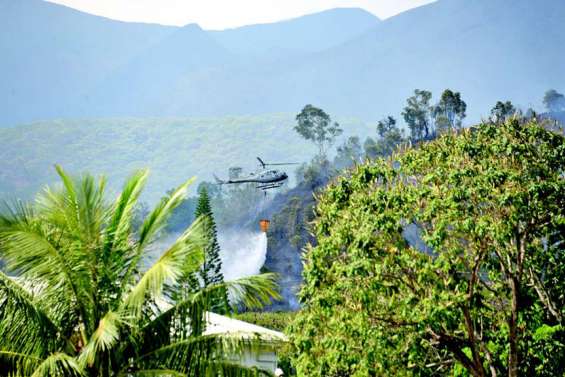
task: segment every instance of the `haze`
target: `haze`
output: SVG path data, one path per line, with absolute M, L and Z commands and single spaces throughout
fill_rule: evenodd
M 119 20 L 153 23 L 168 25 L 184 25 L 190 23 L 197 23 L 205 29 L 223 29 L 245 25 L 272 22 L 339 7 L 357 7 L 365 9 L 382 19 L 387 18 L 412 8 L 433 2 L 434 0 L 285 0 L 203 0 L 197 1 L 175 0 L 50 0 L 49 1 L 71 7 L 85 12 Z

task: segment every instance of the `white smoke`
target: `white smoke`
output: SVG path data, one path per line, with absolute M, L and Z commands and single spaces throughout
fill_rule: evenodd
M 267 238 L 265 233 L 254 233 L 243 231 L 235 231 L 231 232 L 222 232 L 219 236 L 219 240 L 221 251 L 220 255 L 222 262 L 222 270 L 225 280 L 228 281 L 243 277 L 246 277 L 259 274 L 261 267 L 265 264 L 267 249 Z

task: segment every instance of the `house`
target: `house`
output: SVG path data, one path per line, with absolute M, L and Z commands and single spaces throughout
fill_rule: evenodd
M 203 335 L 222 335 L 229 338 L 240 339 L 259 340 L 259 345 L 254 346 L 248 345 L 240 352 L 226 356 L 235 363 L 239 363 L 243 365 L 269 371 L 276 375 L 281 375 L 277 365 L 277 350 L 279 349 L 281 342 L 286 342 L 288 339 L 283 333 L 271 330 L 263 327 L 210 312 L 206 312 L 206 329 Z

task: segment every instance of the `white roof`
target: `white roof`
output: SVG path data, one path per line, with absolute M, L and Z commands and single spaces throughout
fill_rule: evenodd
M 204 335 L 210 335 L 219 334 L 232 336 L 240 338 L 254 338 L 269 341 L 289 341 L 283 333 L 269 329 L 246 322 L 238 320 L 207 311 L 206 318 L 207 323 Z

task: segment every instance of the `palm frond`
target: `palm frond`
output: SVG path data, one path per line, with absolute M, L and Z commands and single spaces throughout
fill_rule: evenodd
M 191 336 L 190 338 L 167 345 L 143 355 L 132 363 L 146 369 L 158 369 L 163 368 L 176 371 L 189 376 L 254 376 L 265 375 L 269 377 L 269 373 L 227 361 L 226 356 L 239 356 L 244 349 L 257 349 L 260 345 L 260 341 L 254 339 L 244 338 L 225 337 L 218 335 L 205 335 L 201 336 Z
M 144 188 L 149 174 L 149 170 L 139 170 L 132 175 L 126 182 L 118 198 L 114 204 L 112 210 L 112 216 L 108 225 L 105 231 L 106 236 L 105 239 L 106 241 L 105 250 L 113 250 L 122 248 L 127 241 L 130 234 L 132 217 L 133 211 Z
M 85 321 L 89 318 L 87 309 L 92 300 L 88 294 L 84 294 L 80 289 L 87 284 L 80 284 L 79 271 L 85 268 L 78 263 L 73 263 L 74 258 L 69 255 L 56 245 L 50 230 L 41 224 L 27 212 L 20 212 L 9 215 L 0 215 L 3 220 L 4 225 L 0 230 L 0 243 L 1 255 L 6 265 L 7 270 L 16 273 L 23 279 L 43 285 L 42 300 L 50 305 L 53 313 L 60 318 L 71 315 L 69 312 L 74 312 Z M 88 328 L 85 322 L 83 322 L 84 327 Z
M 248 277 L 209 286 L 202 288 L 198 291 L 191 293 L 185 298 L 174 303 L 164 311 L 154 316 L 139 332 L 139 346 L 146 351 L 160 347 L 170 342 L 185 339 L 190 336 L 199 336 L 205 331 L 205 316 L 211 305 L 217 291 L 230 291 L 232 307 L 229 311 L 244 307 L 252 309 L 261 307 L 270 303 L 272 299 L 276 299 L 280 297 L 276 289 L 276 274 L 264 274 L 263 275 Z M 169 334 L 156 338 L 153 334 Z
M 43 224 L 61 256 L 70 267 L 67 269 L 72 279 L 76 298 L 75 303 L 78 308 L 87 331 L 92 331 L 96 323 L 95 316 L 93 312 L 95 305 L 96 276 L 98 262 L 97 251 L 102 240 L 101 231 L 107 222 L 108 210 L 104 197 L 104 191 L 106 182 L 103 177 L 96 181 L 91 175 L 85 175 L 78 179 L 71 178 L 60 166 L 55 166 L 63 184 L 62 189 L 51 190 L 48 186 L 37 198 L 37 205 L 39 212 L 39 219 Z
M 7 375 L 16 377 L 19 376 L 27 376 L 31 375 L 38 365 L 42 362 L 42 358 L 23 353 L 5 350 L 0 349 L 0 373 L 4 373 Z
M 145 186 L 145 183 L 149 174 L 148 170 L 139 170 L 132 175 L 126 182 L 118 198 L 110 209 L 111 215 L 109 219 L 108 225 L 104 230 L 104 245 L 98 252 L 98 257 L 100 265 L 98 269 L 97 284 L 103 288 L 107 293 L 107 297 L 115 297 L 119 295 L 121 290 L 120 284 L 135 254 L 132 252 L 135 248 L 131 241 L 132 231 L 132 220 L 134 209 Z M 103 309 L 107 309 L 106 301 L 99 303 Z
M 118 375 L 118 377 L 128 377 L 132 376 L 143 377 L 186 377 L 187 374 L 168 369 L 143 369 L 145 370 L 131 371 L 123 372 Z
M 137 268 L 142 257 L 146 247 L 154 240 L 154 238 L 166 224 L 174 209 L 180 205 L 186 196 L 188 188 L 196 178 L 191 178 L 175 190 L 172 194 L 167 197 L 163 198 L 153 211 L 146 218 L 141 227 L 137 248 L 134 254 L 123 279 L 120 286 L 125 289 L 130 283 L 130 279 Z
M 1 272 L 0 273 L 0 349 L 29 354 L 41 357 L 53 351 L 59 342 L 57 335 L 59 331 L 57 327 L 53 322 L 46 311 L 37 303 L 29 292 L 28 292 L 16 282 Z
M 40 363 L 33 373 L 31 377 L 58 377 L 62 376 L 69 377 L 77 377 L 86 375 L 85 371 L 80 366 L 76 359 L 65 354 L 56 352 Z
M 127 295 L 124 300 L 123 308 L 131 311 L 134 317 L 138 317 L 145 300 L 150 297 L 156 300 L 160 298 L 162 294 L 164 285 L 167 281 L 174 283 L 185 271 L 190 270 L 196 271 L 202 263 L 204 258 L 203 245 L 204 219 L 197 219 L 174 243 L 171 247 L 164 252 L 161 256 L 143 275 L 139 281 L 131 290 Z
M 108 351 L 110 351 L 119 339 L 120 331 L 120 327 L 127 321 L 118 313 L 110 311 L 106 313 L 104 317 L 100 321 L 98 327 L 94 332 L 90 338 L 89 341 L 81 351 L 79 358 L 79 361 L 82 366 L 91 366 L 95 361 L 98 354 Z
M 92 175 L 85 175 L 78 179 L 74 179 L 63 170 L 60 166 L 56 165 L 56 170 L 63 184 L 63 189 L 51 190 L 48 186 L 38 198 L 37 201 L 47 220 L 65 230 L 73 239 L 78 240 L 83 244 L 88 245 L 95 239 L 99 237 L 99 231 L 107 213 L 104 198 L 104 192 L 106 181 L 104 177 L 99 178 L 98 185 Z
M 232 306 L 237 306 L 241 305 L 248 309 L 260 309 L 269 304 L 274 300 L 279 300 L 281 297 L 277 289 L 277 274 L 271 273 L 267 273 L 258 275 L 246 277 L 223 283 L 228 294 Z

